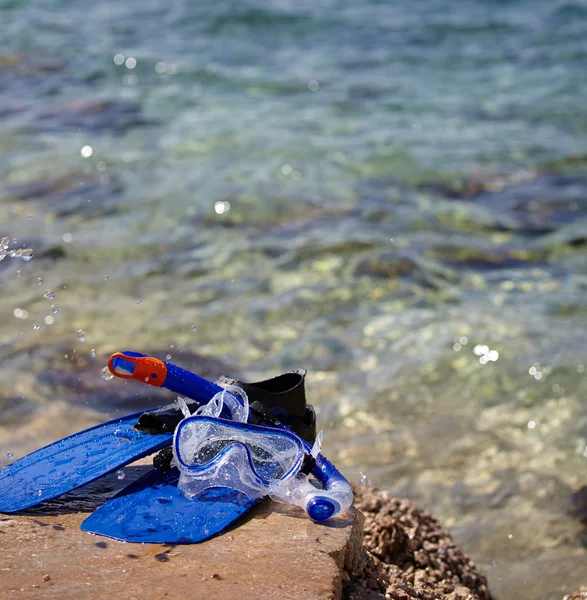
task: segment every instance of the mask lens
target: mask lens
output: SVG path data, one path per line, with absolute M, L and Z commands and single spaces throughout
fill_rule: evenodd
M 282 479 L 297 465 L 303 453 L 301 442 L 291 433 L 274 430 L 260 429 L 254 426 L 230 423 L 207 417 L 194 417 L 184 424 L 179 435 L 179 457 L 185 466 L 200 469 L 208 468 L 233 446 L 240 446 L 245 448 L 248 455 L 250 465 L 259 479 L 270 482 Z

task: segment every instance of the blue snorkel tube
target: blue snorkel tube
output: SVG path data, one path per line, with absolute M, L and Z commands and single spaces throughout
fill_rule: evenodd
M 126 351 L 111 356 L 108 365 L 111 372 L 118 377 L 125 379 L 132 379 L 158 387 L 163 387 L 181 396 L 185 396 L 205 405 L 217 394 L 223 392 L 242 405 L 242 400 L 222 387 L 176 365 L 135 352 Z M 322 485 L 323 489 L 316 488 L 306 478 L 291 488 L 287 501 L 302 507 L 313 521 L 324 521 L 350 508 L 353 500 L 352 490 L 348 481 L 325 457 L 318 453 L 314 456 L 315 462 L 311 472 Z M 307 454 L 312 454 L 312 447 L 308 442 L 301 440 Z M 285 425 L 278 423 L 275 427 L 290 431 Z M 226 416 L 223 411 L 220 416 Z

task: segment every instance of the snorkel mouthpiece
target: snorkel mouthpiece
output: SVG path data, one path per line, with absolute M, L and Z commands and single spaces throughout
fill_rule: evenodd
M 339 512 L 340 512 L 340 507 L 335 506 L 334 501 L 322 496 L 316 496 L 311 498 L 306 507 L 306 512 L 312 520 L 319 522 L 324 521 L 328 519 Z

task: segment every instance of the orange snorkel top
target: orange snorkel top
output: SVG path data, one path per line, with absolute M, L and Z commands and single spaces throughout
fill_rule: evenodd
M 110 357 L 108 361 L 108 368 L 112 375 L 122 379 L 130 379 L 146 383 L 153 386 L 160 387 L 164 385 L 168 372 L 167 365 L 162 361 L 153 357 L 145 356 L 135 356 L 121 352 L 117 352 Z

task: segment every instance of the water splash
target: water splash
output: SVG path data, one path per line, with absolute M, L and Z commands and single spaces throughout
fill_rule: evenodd
M 21 258 L 27 262 L 33 258 L 33 250 L 29 248 L 27 249 L 9 249 L 10 241 L 8 237 L 0 238 L 0 261 L 7 257 L 14 258 Z

